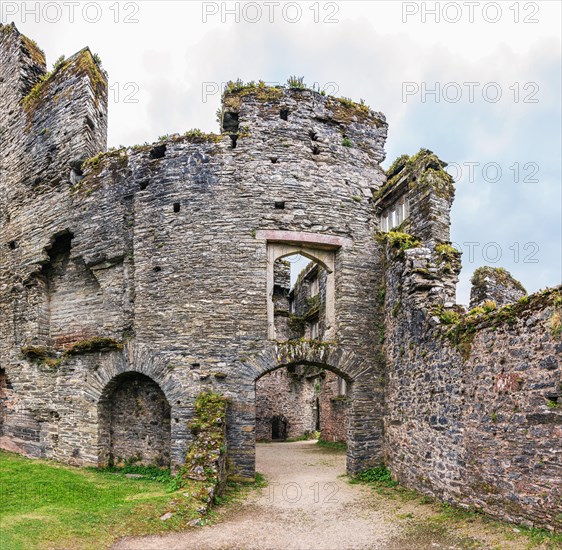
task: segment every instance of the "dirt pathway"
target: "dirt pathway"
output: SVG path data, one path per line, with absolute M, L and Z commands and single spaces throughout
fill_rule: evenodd
M 481 527 L 475 525 L 451 534 L 447 526 L 434 525 L 423 520 L 435 515 L 435 510 L 416 501 L 405 502 L 376 494 L 367 486 L 349 484 L 345 477 L 345 453 L 323 449 L 310 440 L 305 442 L 261 444 L 257 448 L 257 470 L 263 474 L 269 483 L 268 487 L 252 492 L 243 500 L 220 509 L 221 520 L 216 524 L 183 532 L 158 536 L 124 539 L 114 546 L 115 550 L 185 549 L 304 550 L 384 549 L 388 550 L 490 548 L 523 548 L 515 540 L 508 541 L 496 533 L 482 535 Z M 470 533 L 476 530 L 478 541 Z

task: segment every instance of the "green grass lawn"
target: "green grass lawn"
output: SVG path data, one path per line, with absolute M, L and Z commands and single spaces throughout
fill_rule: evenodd
M 196 510 L 202 505 L 201 501 L 190 496 L 199 494 L 203 486 L 194 482 L 178 491 L 171 491 L 169 476 L 162 475 L 160 480 L 126 478 L 123 473 L 118 473 L 71 467 L 48 461 L 27 459 L 10 453 L 0 452 L 0 546 L 1 550 L 60 549 L 106 548 L 118 537 L 162 532 L 181 529 L 191 520 L 199 516 Z M 173 512 L 172 518 L 165 521 L 158 519 L 167 512 Z

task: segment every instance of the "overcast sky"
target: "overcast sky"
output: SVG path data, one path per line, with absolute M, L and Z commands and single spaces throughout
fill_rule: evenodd
M 480 265 L 505 266 L 530 292 L 560 283 L 562 271 L 561 102 L 561 2 L 401 2 L 397 1 L 291 2 L 201 2 L 197 1 L 85 2 L 0 2 L 0 21 L 15 22 L 20 31 L 36 40 L 46 53 L 49 66 L 62 54 L 68 56 L 87 45 L 99 54 L 110 77 L 109 146 L 116 146 L 155 141 L 160 135 L 196 128 L 217 132 L 215 113 L 219 105 L 221 83 L 238 78 L 283 84 L 290 75 L 304 76 L 309 85 L 315 83 L 335 95 L 365 100 L 373 109 L 384 112 L 390 125 L 385 168 L 401 153 L 414 154 L 421 147 L 429 148 L 450 164 L 450 173 L 457 178 L 457 192 L 452 215 L 452 240 L 464 253 L 458 301 L 467 304 L 472 271 Z

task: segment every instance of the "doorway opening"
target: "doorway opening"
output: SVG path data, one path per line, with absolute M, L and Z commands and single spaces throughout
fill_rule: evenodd
M 316 365 L 298 364 L 280 368 L 264 375 L 256 381 L 256 440 L 264 442 L 288 440 L 317 439 L 330 442 L 347 443 L 350 396 L 347 391 L 350 386 L 342 377 L 322 366 Z M 345 393 L 338 393 L 343 384 L 346 389 Z
M 275 336 L 277 341 L 285 341 L 302 339 L 309 340 L 323 340 L 326 329 L 326 293 L 328 274 L 327 270 L 318 262 L 297 253 L 277 259 L 274 266 L 274 280 L 272 297 L 274 313 Z
M 134 464 L 163 467 L 170 467 L 171 427 L 171 406 L 159 385 L 146 375 L 135 372 L 127 372 L 113 378 L 106 387 L 98 405 L 100 429 L 100 465 L 115 465 Z

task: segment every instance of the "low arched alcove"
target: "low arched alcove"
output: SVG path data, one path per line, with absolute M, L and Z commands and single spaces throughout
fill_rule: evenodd
M 98 405 L 100 446 L 100 464 L 105 464 L 130 462 L 146 465 L 169 466 L 171 445 L 171 407 L 161 387 L 149 377 L 137 372 L 126 372 L 115 377 L 106 385 Z

